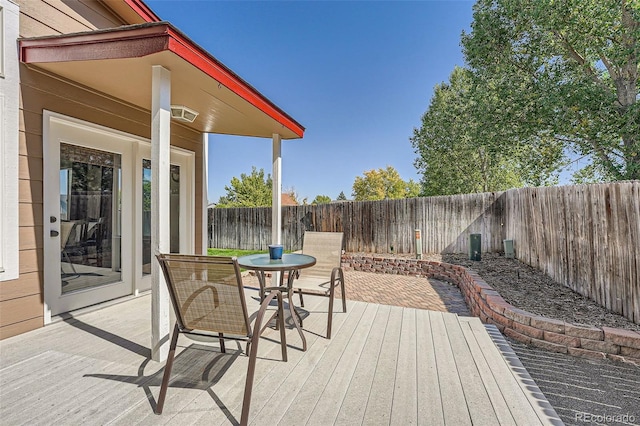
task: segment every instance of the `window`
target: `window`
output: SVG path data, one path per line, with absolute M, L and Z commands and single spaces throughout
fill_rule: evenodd
M 15 44 L 19 34 L 19 7 L 9 0 L 0 0 L 0 218 L 0 281 L 16 279 L 19 271 L 18 256 L 19 245 L 18 218 L 19 213 L 18 196 L 18 177 L 19 129 L 18 125 L 19 101 L 19 84 L 18 59 Z

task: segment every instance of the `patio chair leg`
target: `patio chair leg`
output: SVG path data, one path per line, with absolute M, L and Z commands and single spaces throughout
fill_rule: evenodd
M 341 281 L 341 294 L 342 298 L 343 312 L 347 313 L 346 301 L 346 297 L 345 288 L 344 277 Z
M 333 312 L 333 308 L 335 292 L 335 286 L 332 286 L 330 290 L 329 299 L 328 319 L 327 330 L 327 339 L 331 339 L 331 333 Z
M 303 295 L 302 291 L 298 291 L 300 302 L 300 306 L 303 307 L 304 307 Z
M 178 324 L 175 325 L 170 345 L 170 347 L 167 359 L 161 387 L 159 396 L 157 402 L 155 413 L 158 414 L 162 414 L 167 389 L 175 354 L 175 350 L 177 345 L 177 340 L 179 332 Z
M 223 333 L 218 333 L 219 337 L 219 340 L 221 353 L 226 353 L 224 337 L 223 339 Z

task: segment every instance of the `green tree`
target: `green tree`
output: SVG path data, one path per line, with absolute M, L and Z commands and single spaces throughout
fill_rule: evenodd
M 323 204 L 327 204 L 332 202 L 330 201 L 332 201 L 330 197 L 325 195 L 317 195 L 311 204 L 314 205 Z
M 640 179 L 640 107 L 638 102 L 640 43 L 640 0 L 478 0 L 474 7 L 474 17 L 471 33 L 462 35 L 462 43 L 465 57 L 475 76 L 482 84 L 486 100 L 477 105 L 477 117 L 483 118 L 484 131 L 519 144 L 542 142 L 548 146 L 550 142 L 592 159 L 595 166 L 580 173 L 581 178 L 596 170 L 602 171 L 606 179 Z
M 265 173 L 263 169 L 257 170 L 256 167 L 252 167 L 252 171 L 250 175 L 242 173 L 239 178 L 235 177 L 232 178 L 229 186 L 225 186 L 226 195 L 221 197 L 215 207 L 221 208 L 238 207 L 263 207 L 272 205 L 272 180 L 270 174 L 265 177 Z
M 343 191 L 341 191 L 337 198 L 337 200 L 343 201 L 347 200 L 347 198 Z
M 387 166 L 386 169 L 382 169 L 365 171 L 362 177 L 358 176 L 353 183 L 352 193 L 356 201 L 394 199 L 413 197 L 419 195 L 419 184 L 410 179 L 408 182 L 403 181 L 396 169 L 391 166 Z
M 423 116 L 420 129 L 415 129 L 411 142 L 418 156 L 414 164 L 422 176 L 422 195 L 426 196 L 495 191 L 531 184 L 535 185 L 554 182 L 554 173 L 562 159 L 562 149 L 552 144 L 551 148 L 540 138 L 533 143 L 508 143 L 498 134 L 487 128 L 486 120 L 481 116 L 479 105 L 486 101 L 487 92 L 482 85 L 477 86 L 472 73 L 468 69 L 456 67 L 449 78 L 449 82 L 437 85 L 427 111 Z

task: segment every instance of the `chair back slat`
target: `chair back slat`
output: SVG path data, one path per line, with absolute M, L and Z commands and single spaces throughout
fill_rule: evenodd
M 157 256 L 164 272 L 178 322 L 181 328 L 188 330 L 197 330 L 235 335 L 246 336 L 250 334 L 249 322 L 240 272 L 236 259 L 229 257 L 162 254 Z
M 340 267 L 341 261 L 343 242 L 343 233 L 339 232 L 324 232 L 306 231 L 304 235 L 302 253 L 316 258 L 316 263 L 313 267 L 305 269 L 301 271 L 301 276 L 315 276 L 330 277 L 333 268 Z

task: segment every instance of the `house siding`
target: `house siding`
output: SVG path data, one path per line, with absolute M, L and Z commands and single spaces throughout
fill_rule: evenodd
M 43 188 L 43 111 L 47 110 L 149 139 L 151 132 L 151 112 L 130 106 L 110 97 L 20 64 L 19 158 L 19 277 L 15 280 L 0 282 L 0 339 L 42 327 L 44 323 L 43 268 L 44 263 Z M 99 3 L 95 1 L 64 2 L 60 0 L 23 0 L 17 2 L 20 7 L 20 37 L 29 37 L 69 33 L 118 26 L 125 23 Z M 171 128 L 171 144 L 195 152 L 195 165 L 202 163 L 202 134 L 173 122 Z M 201 252 L 202 242 L 202 187 L 202 169 L 196 166 L 195 187 L 196 200 L 194 213 L 195 233 L 194 244 L 196 253 Z

